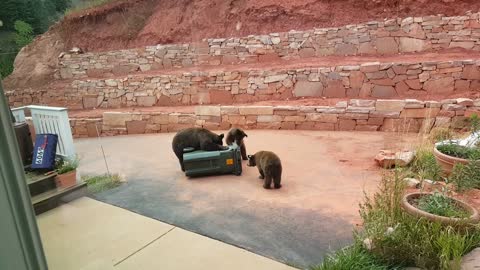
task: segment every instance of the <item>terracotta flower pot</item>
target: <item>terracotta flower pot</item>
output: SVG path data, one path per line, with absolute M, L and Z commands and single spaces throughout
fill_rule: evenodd
M 415 199 L 417 199 L 423 196 L 432 195 L 434 194 L 429 192 L 425 193 L 419 192 L 412 193 L 406 194 L 403 198 L 401 203 L 406 212 L 416 217 L 423 217 L 427 219 L 435 222 L 439 222 L 445 225 L 473 224 L 479 222 L 480 217 L 477 210 L 468 204 L 460 200 L 450 197 L 457 205 L 466 211 L 471 215 L 466 218 L 462 218 L 446 217 L 433 214 L 427 212 L 417 208 L 411 202 Z
M 55 179 L 57 187 L 61 188 L 65 188 L 73 186 L 76 184 L 76 170 L 75 170 L 62 174 L 58 174 Z
M 437 146 L 435 146 L 433 152 L 436 159 L 442 168 L 443 172 L 448 176 L 452 171 L 455 164 L 458 163 L 467 164 L 469 161 L 466 159 L 459 158 L 447 155 L 440 152 L 437 148 Z

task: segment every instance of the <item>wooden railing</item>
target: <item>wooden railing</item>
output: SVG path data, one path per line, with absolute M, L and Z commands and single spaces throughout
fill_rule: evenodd
M 67 108 L 30 105 L 25 107 L 13 108 L 12 112 L 17 122 L 24 122 L 28 119 L 25 115 L 25 111 L 26 109 L 30 110 L 32 120 L 34 128 L 36 134 L 49 133 L 58 135 L 57 155 L 68 158 L 73 158 L 75 155 L 75 151 L 67 110 Z

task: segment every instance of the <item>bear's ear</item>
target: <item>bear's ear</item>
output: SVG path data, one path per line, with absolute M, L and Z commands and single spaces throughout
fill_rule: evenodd
M 219 138 L 222 139 L 224 138 L 224 134 L 223 133 L 219 135 Z
M 245 132 L 243 133 L 245 137 L 249 137 L 248 136 Z

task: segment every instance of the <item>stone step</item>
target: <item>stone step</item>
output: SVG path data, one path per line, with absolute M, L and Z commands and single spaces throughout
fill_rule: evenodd
M 69 83 L 61 82 L 61 86 L 50 85 L 45 89 L 22 89 L 6 92 L 11 105 L 16 107 L 30 102 L 52 105 L 66 106 L 73 109 L 168 106 L 174 106 L 204 104 L 237 104 L 268 100 L 301 99 L 307 97 L 342 98 L 428 98 L 434 96 L 446 97 L 453 95 L 473 93 L 480 89 L 480 52 L 467 54 L 455 52 L 441 54 L 427 53 L 380 58 L 376 57 L 328 58 L 313 58 L 306 61 L 294 61 L 269 65 L 251 65 L 211 68 L 198 71 L 194 69 L 184 69 L 168 72 L 150 72 L 120 77 L 74 80 Z
M 27 182 L 29 188 L 30 194 L 32 197 L 56 188 L 55 177 L 57 174 L 56 172 L 38 173 L 40 172 L 31 171 L 27 168 L 26 172 L 26 176 Z
M 71 201 L 84 196 L 87 195 L 87 187 L 86 183 L 80 183 L 68 188 L 56 188 L 37 195 L 32 198 L 32 203 L 34 210 L 37 215 L 57 207 L 60 205 Z
M 283 59 L 306 58 L 314 56 L 337 55 L 350 55 L 373 54 L 383 55 L 434 50 L 449 48 L 463 48 L 471 50 L 480 50 L 480 30 L 479 13 L 469 12 L 463 16 L 448 17 L 443 15 L 419 17 L 398 18 L 333 28 L 311 29 L 303 31 L 294 31 L 234 38 L 222 38 L 208 39 L 198 43 L 184 44 L 157 45 L 140 48 L 105 52 L 89 52 L 82 54 L 63 53 L 59 57 L 60 66 L 57 78 L 83 78 L 107 73 L 114 74 L 126 74 L 138 71 L 157 70 L 207 65 L 216 66 L 234 64 L 257 63 L 266 63 Z
M 236 126 L 247 129 L 277 129 L 361 131 L 420 132 L 428 132 L 434 127 L 452 128 L 458 130 L 466 128 L 469 124 L 468 117 L 474 114 L 480 115 L 480 99 L 459 98 L 438 101 L 409 99 L 359 99 L 343 100 L 331 105 L 311 105 L 294 104 L 294 101 L 286 102 L 278 102 L 274 105 L 244 105 L 222 106 L 193 106 L 188 110 L 182 107 L 182 112 L 163 111 L 162 107 L 157 107 L 146 110 L 133 110 L 128 108 L 111 112 L 105 111 L 93 118 L 84 116 L 77 117 L 72 113 L 70 121 L 74 137 L 96 137 L 98 131 L 101 136 L 171 132 L 194 126 L 215 130 L 226 130 Z

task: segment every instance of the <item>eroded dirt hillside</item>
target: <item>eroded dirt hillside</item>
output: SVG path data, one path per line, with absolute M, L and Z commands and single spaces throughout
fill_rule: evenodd
M 449 15 L 458 15 L 470 10 L 476 11 L 480 9 L 480 1 L 475 0 L 288 0 L 138 0 L 134 1 L 118 1 L 102 7 L 74 14 L 66 18 L 63 23 L 63 36 L 68 46 L 79 46 L 83 49 L 89 51 L 129 48 L 160 43 L 172 43 L 198 41 L 204 38 L 240 36 L 293 30 L 301 30 L 316 27 L 326 27 L 353 24 L 373 20 L 381 20 L 385 18 L 442 14 Z
M 67 16 L 42 36 L 36 38 L 34 42 L 22 50 L 17 57 L 13 74 L 6 78 L 4 83 L 9 88 L 35 87 L 53 80 L 54 71 L 57 66 L 58 54 L 75 46 L 87 51 L 103 51 L 138 47 L 162 43 L 173 43 L 197 41 L 205 38 L 243 36 L 250 34 L 257 34 L 323 27 L 338 26 L 388 18 L 439 14 L 452 15 L 460 15 L 469 10 L 476 11 L 480 10 L 480 1 L 476 0 L 128 0 L 117 0 L 103 6 L 74 13 Z

